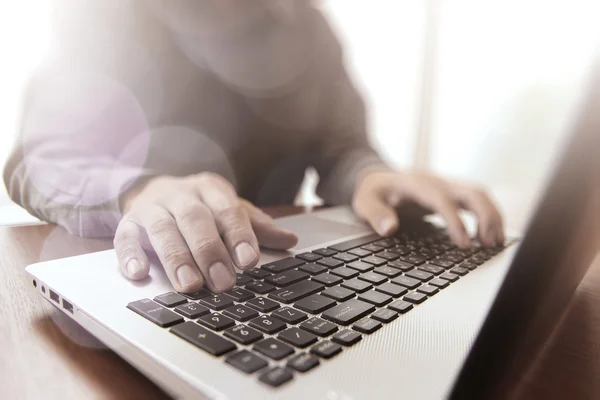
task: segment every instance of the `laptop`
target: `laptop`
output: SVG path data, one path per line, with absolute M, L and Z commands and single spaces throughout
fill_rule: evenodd
M 343 206 L 276 220 L 280 226 L 296 231 L 301 241 L 292 252 L 262 251 L 258 268 L 238 274 L 237 286 L 226 294 L 214 295 L 205 290 L 192 294 L 175 294 L 160 265 L 152 265 L 150 277 L 134 283 L 121 276 L 113 250 L 30 265 L 25 271 L 40 295 L 176 398 L 239 399 L 371 399 L 404 398 L 432 399 L 507 398 L 561 318 L 569 300 L 600 248 L 600 80 L 594 81 L 561 160 L 524 235 L 512 234 L 503 248 L 461 250 L 454 247 L 441 227 L 426 221 L 405 222 L 399 232 L 391 238 L 378 237 Z

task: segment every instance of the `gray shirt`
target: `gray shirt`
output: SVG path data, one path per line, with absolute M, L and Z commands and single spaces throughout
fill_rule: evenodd
M 63 0 L 55 7 L 56 39 L 47 59 L 31 79 L 23 113 L 19 140 L 6 166 L 3 177 L 11 198 L 39 218 L 65 226 L 71 233 L 86 236 L 112 235 L 121 217 L 118 197 L 140 178 L 155 175 L 185 176 L 205 171 L 217 172 L 233 183 L 239 195 L 258 205 L 291 204 L 309 165 L 315 168 L 321 178 L 316 192 L 329 204 L 350 203 L 357 174 L 364 168 L 381 165 L 380 159 L 367 142 L 364 105 L 345 69 L 341 47 L 321 13 L 307 1 L 255 1 L 211 2 L 205 1 L 111 0 L 95 1 Z

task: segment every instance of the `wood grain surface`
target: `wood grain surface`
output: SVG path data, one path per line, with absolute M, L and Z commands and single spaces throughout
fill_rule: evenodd
M 169 397 L 150 381 L 38 296 L 25 275 L 24 268 L 32 263 L 112 248 L 112 241 L 86 239 L 70 236 L 61 228 L 49 225 L 0 228 L 0 399 L 158 399 Z M 527 376 L 523 380 L 519 397 L 523 399 L 600 399 L 600 258 L 597 258 L 573 300 L 568 313 Z M 300 207 L 276 207 L 265 210 L 273 216 L 281 216 L 304 212 Z

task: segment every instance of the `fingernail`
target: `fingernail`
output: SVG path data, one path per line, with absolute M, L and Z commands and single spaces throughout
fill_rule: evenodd
M 187 286 L 193 284 L 199 280 L 199 276 L 196 268 L 189 265 L 184 264 L 179 267 L 176 271 L 176 275 L 180 286 Z
M 234 277 L 228 268 L 221 262 L 215 262 L 209 269 L 209 274 L 212 284 L 216 290 L 222 291 L 231 287 L 234 283 Z
M 395 223 L 395 220 L 391 217 L 387 217 L 382 220 L 379 224 L 380 234 L 386 235 L 390 233 L 394 227 Z
M 256 259 L 257 255 L 255 251 L 249 243 L 243 242 L 235 247 L 235 252 L 239 267 L 244 267 L 250 264 Z
M 137 274 L 142 268 L 142 266 L 140 262 L 136 259 L 131 259 L 127 262 L 126 267 L 126 269 L 129 275 L 133 276 Z

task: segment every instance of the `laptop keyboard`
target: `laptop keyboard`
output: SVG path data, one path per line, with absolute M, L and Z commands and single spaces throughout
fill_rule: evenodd
M 267 264 L 238 275 L 236 287 L 223 294 L 214 294 L 204 289 L 194 294 L 164 293 L 152 299 L 143 299 L 127 304 L 128 308 L 152 322 L 216 357 L 226 355 L 225 362 L 245 374 L 257 373 L 259 381 L 274 388 L 292 380 L 294 376 L 316 368 L 324 360 L 331 359 L 348 347 L 356 345 L 364 335 L 370 335 L 452 284 L 503 250 L 503 247 L 483 248 L 475 244 L 472 249 L 462 250 L 454 246 L 444 232 L 427 223 L 413 230 L 402 232 L 391 238 L 383 238 L 373 234 L 329 246 Z

